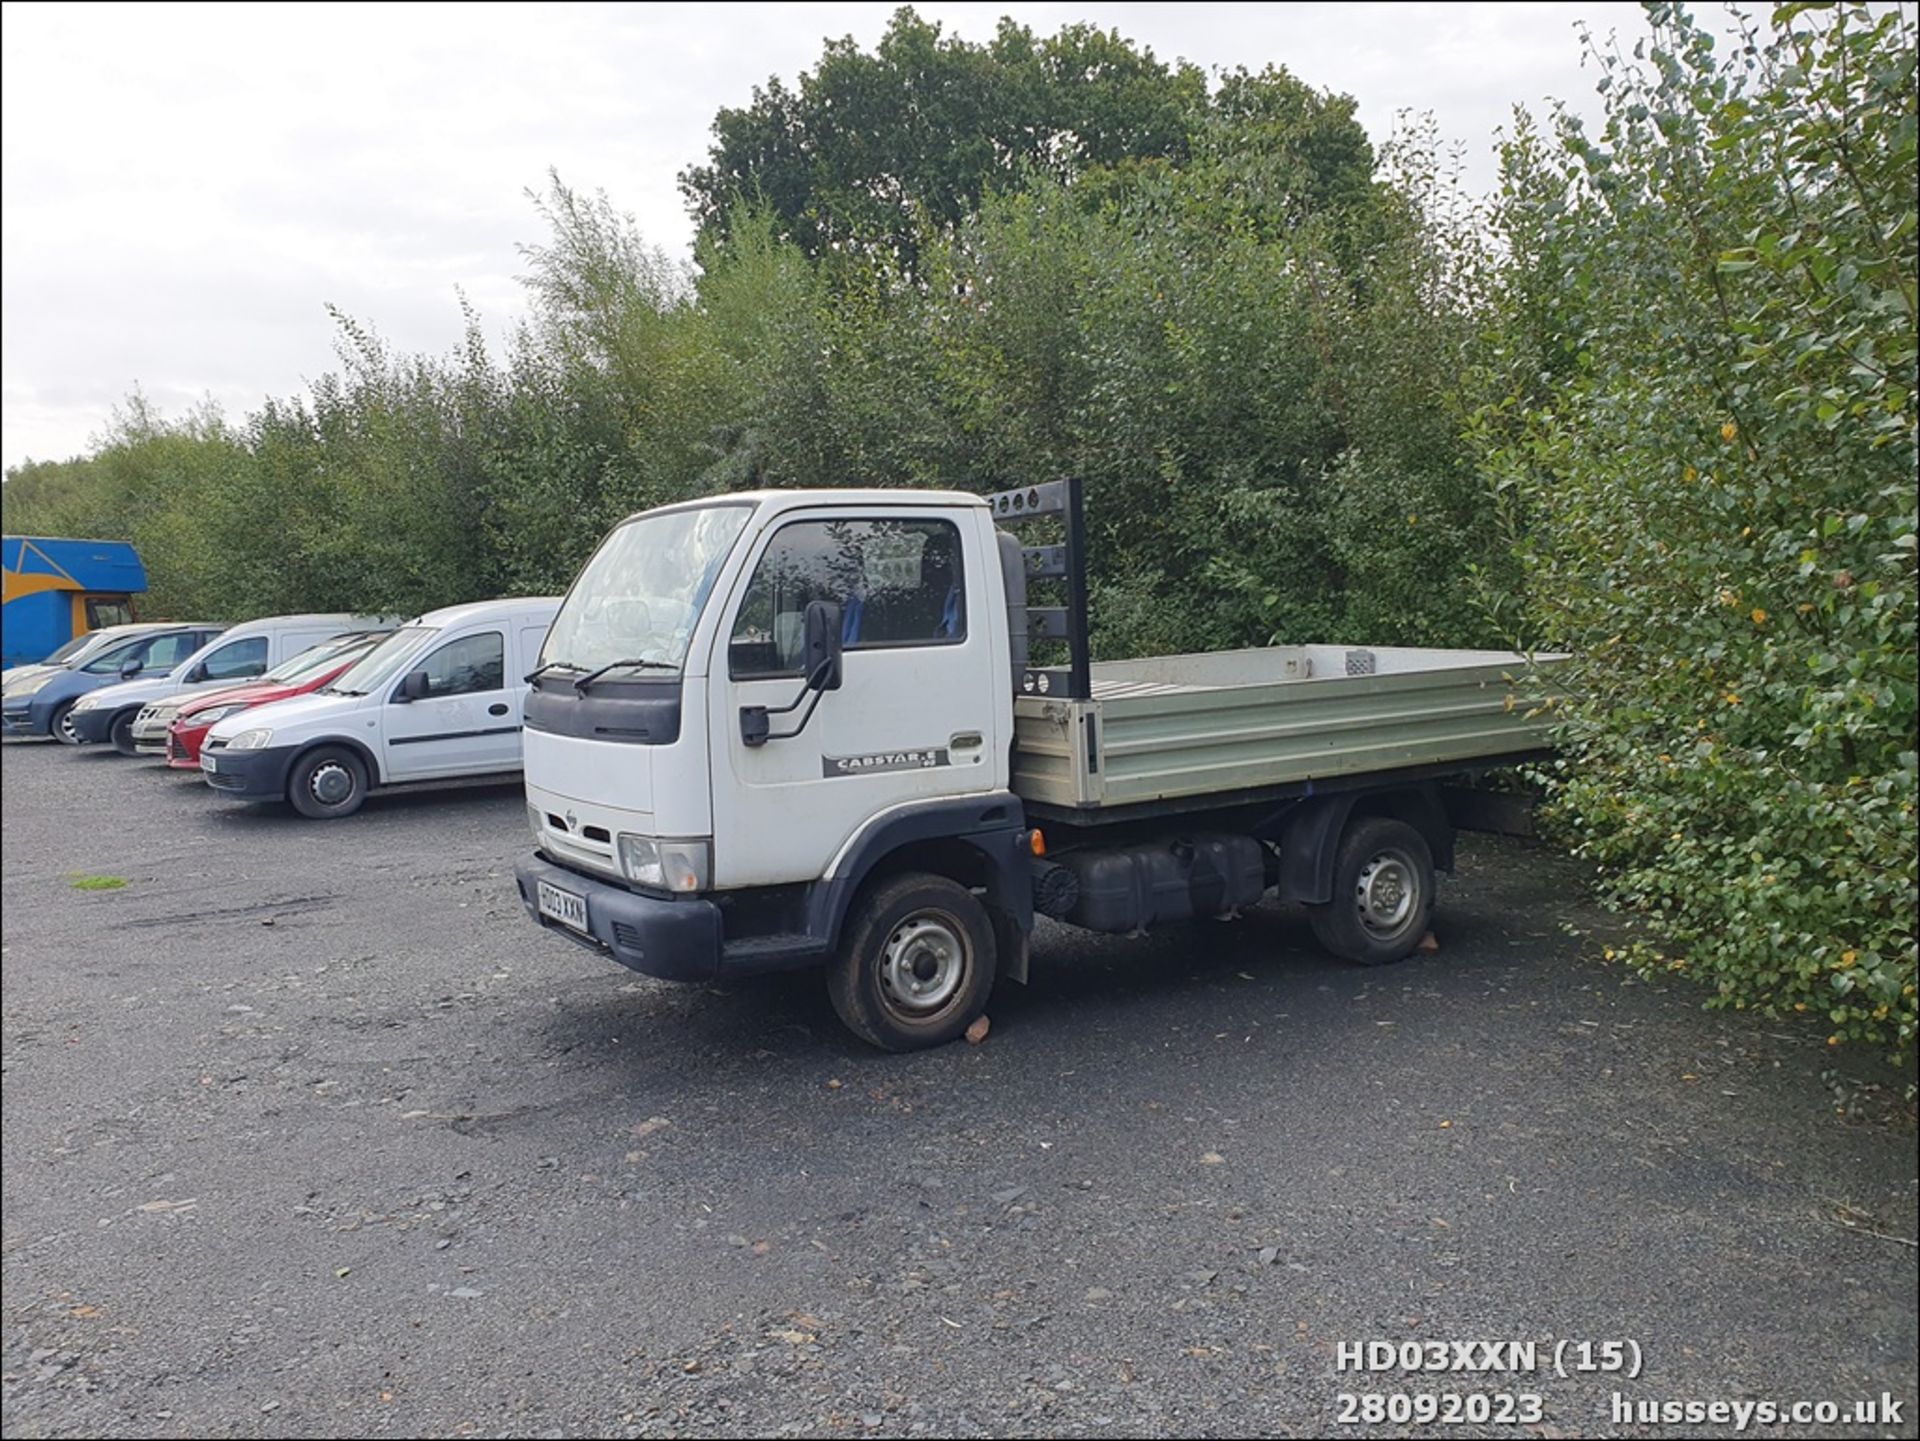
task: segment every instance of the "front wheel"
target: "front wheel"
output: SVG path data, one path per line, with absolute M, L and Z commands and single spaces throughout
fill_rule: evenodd
M 72 712 L 76 702 L 69 701 L 57 708 L 50 718 L 49 729 L 52 736 L 62 744 L 76 747 L 83 743 L 72 723 Z
M 115 717 L 111 724 L 109 735 L 112 745 L 121 755 L 131 757 L 138 754 L 132 731 L 136 715 L 134 710 L 129 710 Z
M 829 994 L 836 1012 L 852 1032 L 879 1048 L 899 1052 L 935 1046 L 956 1039 L 984 1008 L 996 972 L 994 929 L 984 907 L 966 888 L 944 877 L 911 873 L 880 883 L 864 900 L 827 975 Z
M 1428 929 L 1434 902 L 1435 876 L 1430 847 L 1419 831 L 1402 821 L 1370 816 L 1355 823 L 1342 838 L 1334 868 L 1332 899 L 1327 904 L 1308 906 L 1309 921 L 1322 946 L 1336 956 L 1364 964 L 1382 964 L 1400 960 L 1412 953 Z
M 315 819 L 343 818 L 356 812 L 364 802 L 368 788 L 367 770 L 358 755 L 343 747 L 320 747 L 299 758 L 291 772 L 288 788 L 289 801 L 302 816 Z

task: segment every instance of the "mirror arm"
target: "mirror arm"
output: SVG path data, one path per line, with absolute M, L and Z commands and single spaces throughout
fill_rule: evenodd
M 740 713 L 742 740 L 748 747 L 756 747 L 770 740 L 792 738 L 804 731 L 825 692 L 819 685 L 830 671 L 831 661 L 823 661 L 804 682 L 801 690 L 790 704 L 779 708 L 743 707 Z M 809 692 L 813 698 L 793 729 L 782 732 L 772 732 L 767 724 L 771 716 L 790 714 L 808 700 Z

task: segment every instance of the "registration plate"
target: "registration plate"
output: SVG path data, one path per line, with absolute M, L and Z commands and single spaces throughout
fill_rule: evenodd
M 588 929 L 586 898 L 540 880 L 537 884 L 537 904 L 540 913 L 583 933 Z
M 210 755 L 203 755 L 201 762 L 201 766 L 204 771 L 211 773 L 218 771 L 218 764 L 216 758 Z

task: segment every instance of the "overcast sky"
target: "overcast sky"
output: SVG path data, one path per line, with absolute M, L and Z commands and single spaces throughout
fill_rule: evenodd
M 459 338 L 458 286 L 478 305 L 496 335 L 521 308 L 518 243 L 542 238 L 525 194 L 554 166 L 571 185 L 605 190 L 653 242 L 684 252 L 692 232 L 674 177 L 704 154 L 715 110 L 748 101 L 752 85 L 811 67 L 825 37 L 850 34 L 869 47 L 885 29 L 893 4 L 694 5 L 5 5 L 0 138 L 4 260 L 0 347 L 4 464 L 82 453 L 118 399 L 137 386 L 170 415 L 209 395 L 236 416 L 332 366 L 328 301 L 369 322 L 403 349 L 445 351 Z M 1076 20 L 1115 28 L 1160 55 L 1214 67 L 1281 63 L 1312 84 L 1355 95 L 1361 120 L 1378 141 L 1402 110 L 1432 112 L 1444 137 L 1466 145 L 1469 180 L 1482 189 L 1493 179 L 1492 139 L 1515 105 L 1559 97 L 1590 117 L 1598 112 L 1574 27 L 1640 33 L 1637 4 L 1086 4 L 919 4 L 920 13 L 971 39 L 985 39 L 1004 13 L 1045 34 Z

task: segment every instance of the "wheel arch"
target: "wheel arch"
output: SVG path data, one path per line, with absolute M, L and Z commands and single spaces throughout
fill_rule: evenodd
M 874 886 L 908 872 L 939 875 L 979 893 L 993 922 L 1003 973 L 1024 982 L 1027 965 L 1026 939 L 1033 922 L 1024 811 L 1017 797 L 1004 792 L 912 806 L 880 817 L 858 834 L 836 859 L 832 878 L 815 892 L 816 913 L 809 928 L 835 950 L 840 946 L 848 920 Z
M 335 747 L 349 751 L 356 755 L 366 769 L 370 788 L 381 784 L 379 766 L 371 749 L 357 738 L 340 735 L 325 735 L 298 744 L 287 765 L 287 784 L 290 789 L 294 771 L 304 759 L 319 749 Z
M 1322 904 L 1331 899 L 1334 871 L 1342 839 L 1355 820 L 1378 816 L 1400 820 L 1413 827 L 1428 844 L 1436 871 L 1451 871 L 1454 864 L 1454 831 L 1434 783 L 1421 783 L 1374 790 L 1345 792 L 1309 798 L 1289 813 L 1278 839 L 1279 860 L 1278 891 L 1280 900 Z

